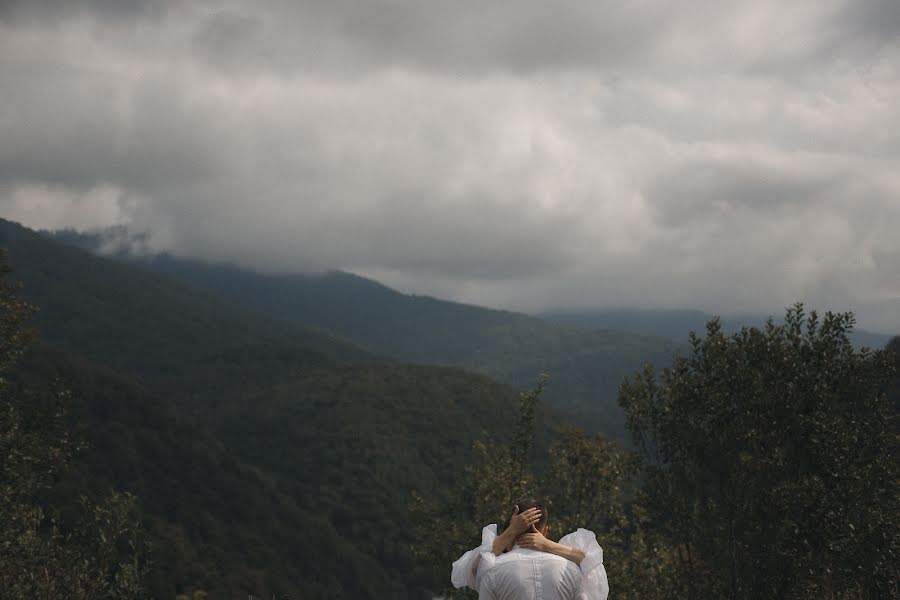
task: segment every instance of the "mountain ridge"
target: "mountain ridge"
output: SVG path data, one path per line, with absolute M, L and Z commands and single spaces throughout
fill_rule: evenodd
M 117 258 L 174 278 L 205 291 L 234 306 L 330 332 L 372 352 L 406 362 L 454 366 L 481 373 L 518 388 L 530 387 L 542 372 L 550 375 L 544 401 L 587 430 L 598 430 L 618 439 L 625 439 L 624 419 L 616 399 L 621 381 L 648 363 L 666 367 L 678 345 L 666 339 L 618 331 L 587 331 L 555 324 L 530 315 L 442 300 L 433 297 L 405 294 L 363 277 L 339 271 L 310 275 L 259 274 L 227 263 L 210 263 L 167 255 L 147 255 L 131 253 L 127 244 L 105 244 L 103 234 L 88 235 L 70 231 L 47 234 L 64 241 L 97 251 L 104 249 Z
M 651 333 L 678 342 L 686 341 L 691 330 L 701 336 L 705 334 L 705 325 L 717 315 L 694 309 L 643 309 L 609 308 L 611 309 L 576 311 L 549 311 L 540 313 L 536 316 L 564 325 L 584 329 L 613 329 L 645 335 Z M 747 313 L 738 313 L 719 316 L 725 332 L 734 333 L 744 326 L 762 328 L 769 317 L 778 323 L 784 316 Z M 896 335 L 855 328 L 850 336 L 855 346 L 882 349 Z

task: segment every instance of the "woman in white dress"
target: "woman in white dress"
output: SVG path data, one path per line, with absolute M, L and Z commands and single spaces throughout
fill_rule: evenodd
M 603 553 L 594 533 L 581 528 L 562 537 L 558 543 L 551 540 L 537 530 L 535 524 L 539 522 L 546 509 L 534 500 L 527 500 L 515 506 L 508 526 L 501 534 L 497 535 L 497 524 L 491 524 L 483 528 L 481 545 L 465 553 L 453 563 L 451 581 L 455 588 L 469 587 L 475 591 L 479 590 L 482 577 L 492 567 L 497 556 L 509 551 L 515 546 L 556 554 L 578 564 L 582 573 L 582 590 L 579 600 L 607 600 L 609 589 L 607 576 L 603 562 Z

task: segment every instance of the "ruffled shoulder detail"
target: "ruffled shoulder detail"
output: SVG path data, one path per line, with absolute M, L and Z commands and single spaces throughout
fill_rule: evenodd
M 478 590 L 478 582 L 479 565 L 485 561 L 485 567 L 493 566 L 494 558 L 492 551 L 493 542 L 497 536 L 497 524 L 491 524 L 483 528 L 481 545 L 465 553 L 452 564 L 451 582 L 455 588 L 469 587 L 474 590 Z
M 579 528 L 578 530 L 565 536 L 558 543 L 575 548 L 584 552 L 585 557 L 581 563 L 581 571 L 586 574 L 603 564 L 603 552 L 602 548 L 597 541 L 595 534 L 590 530 Z
M 484 527 L 482 531 L 482 546 L 492 547 L 493 543 L 497 536 L 497 524 L 491 524 Z
M 559 543 L 575 548 L 584 552 L 585 556 L 580 565 L 582 573 L 582 592 L 578 600 L 607 600 L 609 592 L 608 580 L 603 560 L 603 552 L 594 533 L 580 527 L 578 530 L 561 538 Z

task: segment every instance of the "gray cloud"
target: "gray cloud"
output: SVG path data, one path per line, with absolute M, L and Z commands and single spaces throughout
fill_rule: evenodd
M 898 19 L 897 3 L 737 2 L 646 3 L 404 2 L 119 3 L 88 0 L 70 3 L 4 3 L 0 9 L 0 213 L 35 226 L 96 227 L 120 222 L 149 233 L 150 247 L 272 270 L 351 269 L 416 292 L 527 310 L 616 305 L 774 311 L 799 299 L 828 308 L 855 308 L 864 326 L 896 330 L 900 308 L 900 110 L 900 43 L 889 25 Z

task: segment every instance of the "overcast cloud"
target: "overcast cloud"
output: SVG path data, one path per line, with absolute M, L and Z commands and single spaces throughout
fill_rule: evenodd
M 353 270 L 410 291 L 494 306 L 526 310 L 615 306 L 691 307 L 720 312 L 775 311 L 798 300 L 823 309 L 855 310 L 862 327 L 900 331 L 900 4 L 894 0 L 851 0 L 633 2 L 420 0 L 199 2 L 0 1 L 0 215 L 37 227 L 97 227 L 124 223 L 137 232 L 149 231 L 151 248 L 276 271 Z

